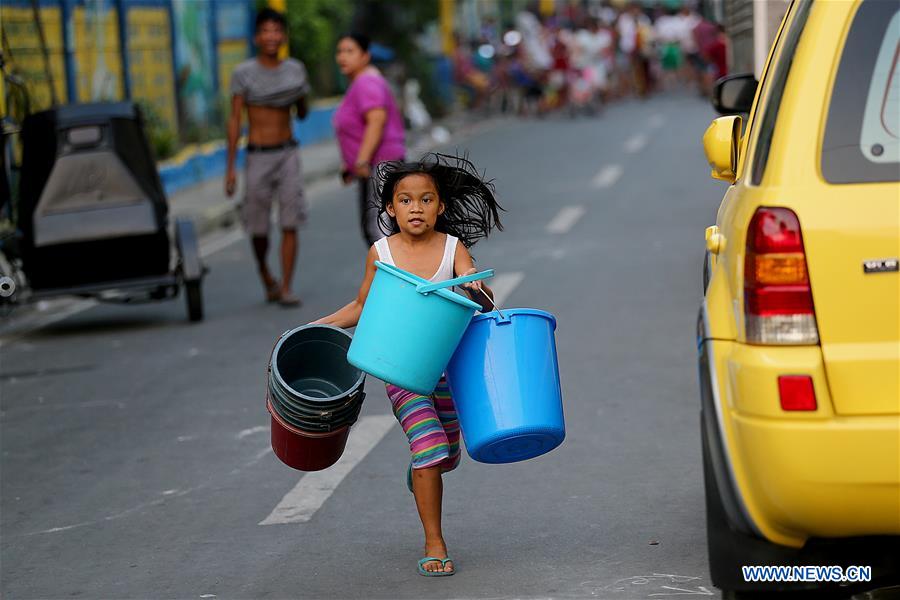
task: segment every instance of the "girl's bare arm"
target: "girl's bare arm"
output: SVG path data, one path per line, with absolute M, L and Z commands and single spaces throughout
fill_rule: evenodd
M 349 303 L 335 312 L 312 323 L 317 324 L 333 325 L 342 328 L 349 328 L 357 325 L 370 288 L 374 277 L 376 268 L 374 263 L 377 259 L 377 252 L 373 245 L 369 251 L 367 257 L 365 274 L 361 285 L 357 297 Z
M 463 289 L 467 292 L 472 300 L 481 306 L 482 312 L 488 312 L 493 310 L 493 304 L 478 290 L 482 290 L 493 299 L 493 293 L 491 289 L 481 281 L 477 281 L 468 283 L 462 285 Z M 461 276 L 476 273 L 477 269 L 475 268 L 473 259 L 467 249 L 460 243 L 457 248 L 454 261 L 454 271 L 457 276 Z

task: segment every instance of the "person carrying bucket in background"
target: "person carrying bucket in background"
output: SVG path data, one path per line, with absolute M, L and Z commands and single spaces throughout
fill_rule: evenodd
M 499 215 L 500 207 L 494 196 L 493 186 L 482 178 L 473 164 L 464 158 L 430 153 L 417 162 L 389 161 L 378 166 L 377 179 L 380 183 L 380 213 L 390 216 L 391 231 L 372 245 L 367 256 L 365 273 L 357 298 L 335 312 L 314 322 L 344 328 L 354 327 L 358 323 L 376 271 L 376 260 L 410 272 L 432 282 L 440 282 L 477 272 L 468 248 L 496 228 L 502 230 Z M 442 377 L 433 393 L 427 396 L 408 391 L 390 384 L 386 385 L 393 412 L 408 438 L 412 457 L 407 472 L 407 486 L 414 495 L 425 536 L 425 557 L 418 562 L 418 572 L 425 576 L 446 576 L 455 574 L 455 568 L 448 554 L 441 527 L 442 474 L 456 468 L 460 460 L 460 433 L 456 411 L 446 380 Z M 484 312 L 491 309 L 493 292 L 479 281 L 463 284 L 463 288 Z M 411 327 L 427 327 L 428 323 L 416 323 L 416 314 L 406 315 Z M 416 361 L 415 349 L 410 347 L 410 361 Z M 393 341 L 384 338 L 384 345 Z

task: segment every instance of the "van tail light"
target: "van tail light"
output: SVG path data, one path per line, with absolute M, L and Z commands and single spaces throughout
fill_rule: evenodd
M 797 345 L 818 343 L 818 333 L 799 220 L 790 208 L 758 208 L 750 223 L 747 238 L 745 262 L 745 285 L 744 290 L 746 336 L 748 343 Z

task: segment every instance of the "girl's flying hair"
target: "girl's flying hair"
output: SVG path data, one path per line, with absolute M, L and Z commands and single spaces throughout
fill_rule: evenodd
M 468 248 L 489 234 L 493 228 L 503 229 L 498 212 L 504 210 L 495 199 L 493 182 L 484 178 L 467 158 L 439 153 L 430 153 L 413 162 L 389 161 L 379 164 L 375 176 L 378 187 L 379 224 L 386 235 L 398 233 L 399 228 L 395 220 L 382 218 L 393 198 L 394 189 L 399 181 L 407 176 L 417 174 L 427 175 L 434 181 L 440 199 L 445 205 L 444 213 L 438 216 L 435 230 L 455 236 Z

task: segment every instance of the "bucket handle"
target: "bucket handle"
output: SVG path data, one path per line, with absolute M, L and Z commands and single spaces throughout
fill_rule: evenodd
M 416 288 L 417 292 L 424 294 L 462 284 L 489 278 L 493 276 L 495 272 L 491 269 L 477 273 L 459 277 L 440 282 L 419 284 Z
M 505 316 L 501 310 L 494 301 L 492 297 L 486 293 L 483 289 L 480 289 L 481 294 L 489 301 L 500 317 L 499 322 L 502 323 L 506 323 L 511 320 L 506 316 Z

